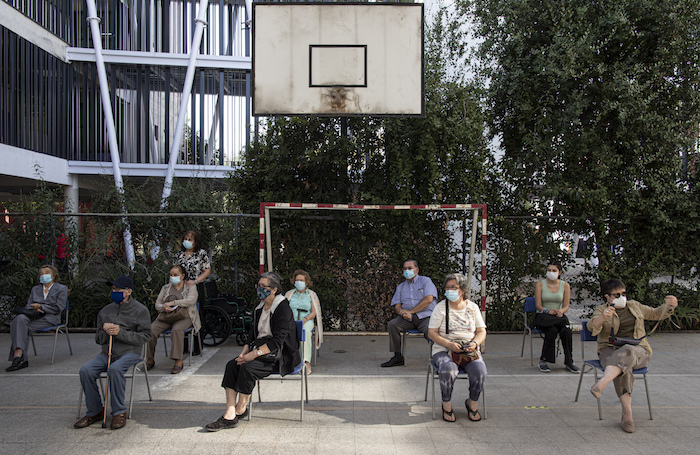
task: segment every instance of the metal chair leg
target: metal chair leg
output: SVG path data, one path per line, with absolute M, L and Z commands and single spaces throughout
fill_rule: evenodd
M 650 400 L 650 396 L 646 372 L 643 376 L 644 381 L 645 385 L 646 396 L 647 398 L 650 420 L 653 420 L 652 408 Z

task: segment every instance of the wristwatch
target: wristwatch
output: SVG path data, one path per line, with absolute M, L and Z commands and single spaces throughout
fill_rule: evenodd
M 257 350 L 256 353 L 257 356 L 262 356 L 263 354 L 264 353 L 260 350 Z

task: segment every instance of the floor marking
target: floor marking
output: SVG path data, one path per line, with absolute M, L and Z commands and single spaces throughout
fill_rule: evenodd
M 185 368 L 178 374 L 163 375 L 160 380 L 153 384 L 153 388 L 160 390 L 167 390 L 184 382 L 191 376 L 215 354 L 218 352 L 219 348 L 207 348 L 198 356 L 193 356 L 192 365 Z

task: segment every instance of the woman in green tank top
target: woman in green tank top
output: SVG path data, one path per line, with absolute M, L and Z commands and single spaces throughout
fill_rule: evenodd
M 569 284 L 560 279 L 562 268 L 559 262 L 552 261 L 547 265 L 546 279 L 536 283 L 535 292 L 535 299 L 537 311 L 566 319 L 565 313 L 569 310 L 570 288 Z M 543 372 L 551 372 L 548 363 L 555 363 L 556 336 L 560 337 L 564 354 L 564 364 L 571 373 L 577 373 L 581 370 L 574 364 L 572 356 L 572 334 L 567 321 L 565 325 L 559 325 L 538 329 L 544 334 L 544 341 L 538 369 Z

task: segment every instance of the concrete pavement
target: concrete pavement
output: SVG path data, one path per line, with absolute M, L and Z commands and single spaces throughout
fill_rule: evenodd
M 406 367 L 380 368 L 380 364 L 390 358 L 387 335 L 327 335 L 309 382 L 310 402 L 306 405 L 303 422 L 299 422 L 300 379 L 265 380 L 261 387 L 263 403 L 258 403 L 256 391 L 253 420 L 240 422 L 238 428 L 208 434 L 202 426 L 217 419 L 223 412 L 224 394 L 220 384 L 225 363 L 241 351 L 232 338 L 220 346 L 207 349 L 178 375 L 169 375 L 172 361 L 164 356 L 160 340 L 156 354 L 156 367 L 149 372 L 154 400 L 149 403 L 142 375 L 137 377 L 133 417 L 122 430 L 102 429 L 99 424 L 80 430 L 74 429 L 79 391 L 78 368 L 99 352 L 92 334 L 71 334 L 74 355 L 70 356 L 64 339 L 59 338 L 55 365 L 50 365 L 53 337 L 36 337 L 39 356 L 29 355 L 29 368 L 10 373 L 0 370 L 0 406 L 0 454 L 81 454 L 86 453 L 171 454 L 175 453 L 242 454 L 417 454 L 436 453 L 487 454 L 538 454 L 573 453 L 656 454 L 664 452 L 696 454 L 700 452 L 700 334 L 655 334 L 649 339 L 655 354 L 650 364 L 649 385 L 655 420 L 649 420 L 643 381 L 637 380 L 633 397 L 636 432 L 630 435 L 621 431 L 619 403 L 611 386 L 602 396 L 604 421 L 598 420 L 596 401 L 588 391 L 593 382 L 593 374 L 585 375 L 579 402 L 573 402 L 579 376 L 566 371 L 560 360 L 547 375 L 530 365 L 529 342 L 520 358 L 521 334 L 489 334 L 485 359 L 489 373 L 486 385 L 487 421 L 469 422 L 463 403 L 467 393 L 467 381 L 457 381 L 453 402 L 458 422 L 449 424 L 441 420 L 438 383 L 436 387 L 436 420 L 432 419 L 430 394 L 425 402 L 427 344 L 421 337 L 409 337 Z M 574 333 L 574 358 L 580 366 L 580 342 Z M 595 356 L 595 343 L 587 343 L 587 359 Z M 9 348 L 9 334 L 0 334 L 0 344 Z M 542 342 L 535 339 L 535 360 Z

